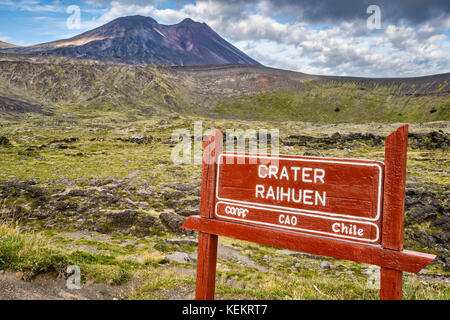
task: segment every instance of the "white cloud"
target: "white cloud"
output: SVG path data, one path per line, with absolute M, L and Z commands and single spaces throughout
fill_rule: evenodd
M 373 32 L 367 29 L 364 20 L 349 21 L 327 26 L 309 26 L 300 22 L 282 22 L 270 16 L 273 3 L 268 0 L 261 0 L 253 10 L 248 10 L 244 7 L 238 7 L 231 2 L 213 1 L 200 1 L 185 4 L 177 9 L 160 9 L 155 2 L 126 2 L 113 1 L 108 10 L 98 18 L 89 22 L 93 25 L 100 25 L 118 17 L 137 14 L 151 16 L 161 23 L 168 24 L 177 23 L 183 19 L 189 17 L 196 21 L 205 22 L 221 35 L 264 65 L 310 73 L 341 75 L 378 76 L 405 76 L 422 75 L 449 71 L 450 59 L 444 50 L 449 41 L 441 29 L 449 24 L 445 17 L 435 24 L 425 23 L 416 27 L 388 25 L 385 29 Z
M 7 42 L 7 43 L 11 43 L 12 40 L 8 37 L 0 35 L 0 41 Z
M 51 4 L 43 3 L 43 1 L 37 0 L 29 0 L 11 1 L 5 0 L 7 1 L 0 1 L 0 6 L 5 6 L 11 9 L 15 10 L 19 10 L 33 12 L 63 12 L 66 7 L 58 4 L 59 3 Z
M 109 5 L 100 9 L 91 9 L 100 12 L 91 20 L 82 19 L 83 30 L 92 29 L 119 17 L 138 14 L 152 17 L 162 24 L 175 24 L 188 17 L 200 22 L 205 22 L 219 34 L 249 55 L 265 65 L 275 67 L 309 73 L 339 75 L 370 76 L 409 76 L 448 72 L 450 68 L 449 41 L 447 36 L 450 25 L 450 18 L 445 14 L 417 25 L 398 25 L 385 23 L 382 30 L 367 30 L 364 16 L 359 20 L 344 21 L 326 25 L 308 25 L 301 21 L 285 20 L 272 16 L 274 9 L 274 0 L 261 0 L 247 4 L 242 1 L 237 6 L 235 1 L 219 1 L 199 0 L 194 3 L 180 2 L 179 8 L 163 8 L 163 0 L 149 1 L 127 1 L 87 0 L 83 3 L 100 6 Z M 57 5 L 40 6 L 40 1 L 26 0 L 13 2 L 25 9 L 32 5 L 37 6 L 43 10 L 57 10 Z M 0 3 L 11 3 L 11 1 L 0 1 Z

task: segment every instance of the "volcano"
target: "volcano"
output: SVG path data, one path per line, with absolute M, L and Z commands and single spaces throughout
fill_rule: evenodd
M 4 48 L 0 50 L 6 53 L 25 54 L 41 56 L 62 56 L 72 58 L 90 59 L 108 63 L 119 63 L 135 65 L 156 65 L 189 66 L 232 64 L 262 65 L 225 40 L 206 24 L 193 21 L 188 18 L 175 25 L 166 25 L 160 24 L 151 17 L 137 16 L 130 16 L 116 19 L 102 26 L 69 39 L 62 40 L 25 47 Z
M 6 42 L 0 41 L 0 48 L 4 48 L 15 47 L 15 45 L 11 44 Z

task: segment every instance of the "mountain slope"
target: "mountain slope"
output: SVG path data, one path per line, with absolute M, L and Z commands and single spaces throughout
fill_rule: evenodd
M 12 44 L 6 42 L 0 41 L 0 48 L 11 48 L 16 46 Z
M 76 118 L 104 118 L 111 114 L 120 118 L 138 117 L 145 118 L 157 114 L 171 115 L 175 113 L 205 116 L 209 117 L 262 120 L 344 122 L 413 122 L 450 120 L 450 73 L 414 78 L 380 79 L 318 76 L 258 66 L 244 65 L 229 65 L 178 67 L 112 65 L 76 59 L 46 57 L 0 56 L 0 98 L 3 92 L 20 101 L 30 101 L 35 105 L 42 105 L 42 110 L 37 113 L 50 112 L 67 120 L 67 114 L 71 114 Z M 10 118 L 14 108 L 6 106 Z M 17 111 L 17 117 L 22 115 Z
M 7 53 L 26 54 L 45 56 L 54 55 L 75 58 L 91 59 L 109 63 L 122 63 L 136 65 L 166 65 L 187 66 L 218 64 L 241 64 L 260 65 L 259 63 L 223 39 L 206 24 L 195 22 L 188 18 L 175 25 L 162 25 L 150 17 L 136 16 L 118 18 L 100 27 L 69 39 L 51 42 L 32 46 L 8 49 L 2 50 Z

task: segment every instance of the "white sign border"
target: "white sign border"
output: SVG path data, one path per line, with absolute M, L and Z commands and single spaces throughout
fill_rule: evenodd
M 230 202 L 222 201 L 217 201 L 215 207 L 215 214 L 216 216 L 225 220 L 231 220 L 240 221 L 248 224 L 265 225 L 271 227 L 287 229 L 294 231 L 306 233 L 314 233 L 326 235 L 332 238 L 342 238 L 351 240 L 355 240 L 372 243 L 375 243 L 379 241 L 380 231 L 379 233 L 379 228 L 375 223 L 363 221 L 329 217 L 297 212 L 288 211 L 284 210 L 276 210 L 262 207 L 258 206 L 254 206 L 238 204 Z M 376 237 L 374 240 L 370 239 L 359 238 L 355 237 L 322 231 L 312 230 L 293 227 L 265 222 L 251 220 L 232 217 L 226 216 L 221 215 L 217 213 L 218 205 L 220 204 L 231 205 L 235 206 L 239 206 L 261 210 L 272 211 L 297 215 L 303 216 L 308 216 L 320 219 L 325 219 L 332 220 L 337 222 L 341 221 L 357 223 L 371 225 L 376 228 Z

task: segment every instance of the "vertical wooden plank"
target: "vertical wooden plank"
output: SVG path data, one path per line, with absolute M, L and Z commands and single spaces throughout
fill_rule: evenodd
M 408 125 L 404 125 L 398 129 L 386 138 L 385 151 L 385 178 L 384 189 L 383 212 L 382 235 L 382 247 L 387 249 L 399 251 L 403 250 L 404 226 L 404 212 L 406 173 L 407 152 L 408 136 Z M 385 300 L 398 300 L 402 299 L 402 271 L 382 267 L 380 277 L 380 299 Z
M 386 138 L 385 153 L 385 174 L 384 193 L 383 216 L 382 247 L 397 250 L 403 250 L 404 226 L 404 213 L 405 191 L 407 151 L 408 135 L 408 125 L 404 125 L 390 135 Z
M 204 218 L 214 218 L 215 194 L 215 189 L 217 170 L 217 158 L 222 153 L 223 143 L 223 135 L 221 131 L 215 131 L 208 140 L 204 142 L 204 146 L 202 166 L 202 180 L 201 189 L 200 212 L 200 216 Z M 196 300 L 213 300 L 215 292 L 215 282 L 216 270 L 217 252 L 218 236 L 209 233 L 199 232 L 197 268 Z
M 402 300 L 402 285 L 403 283 L 402 278 L 404 272 L 384 267 L 381 267 L 380 274 L 380 300 Z
M 196 289 L 196 300 L 214 300 L 215 290 L 216 262 L 217 260 L 217 252 L 218 236 L 202 232 L 199 232 L 198 247 L 197 272 Z
M 215 188 L 217 171 L 217 159 L 223 150 L 223 135 L 221 131 L 217 130 L 204 142 L 204 146 L 202 162 L 202 180 L 201 189 L 200 212 L 200 217 L 210 218 L 214 217 Z

